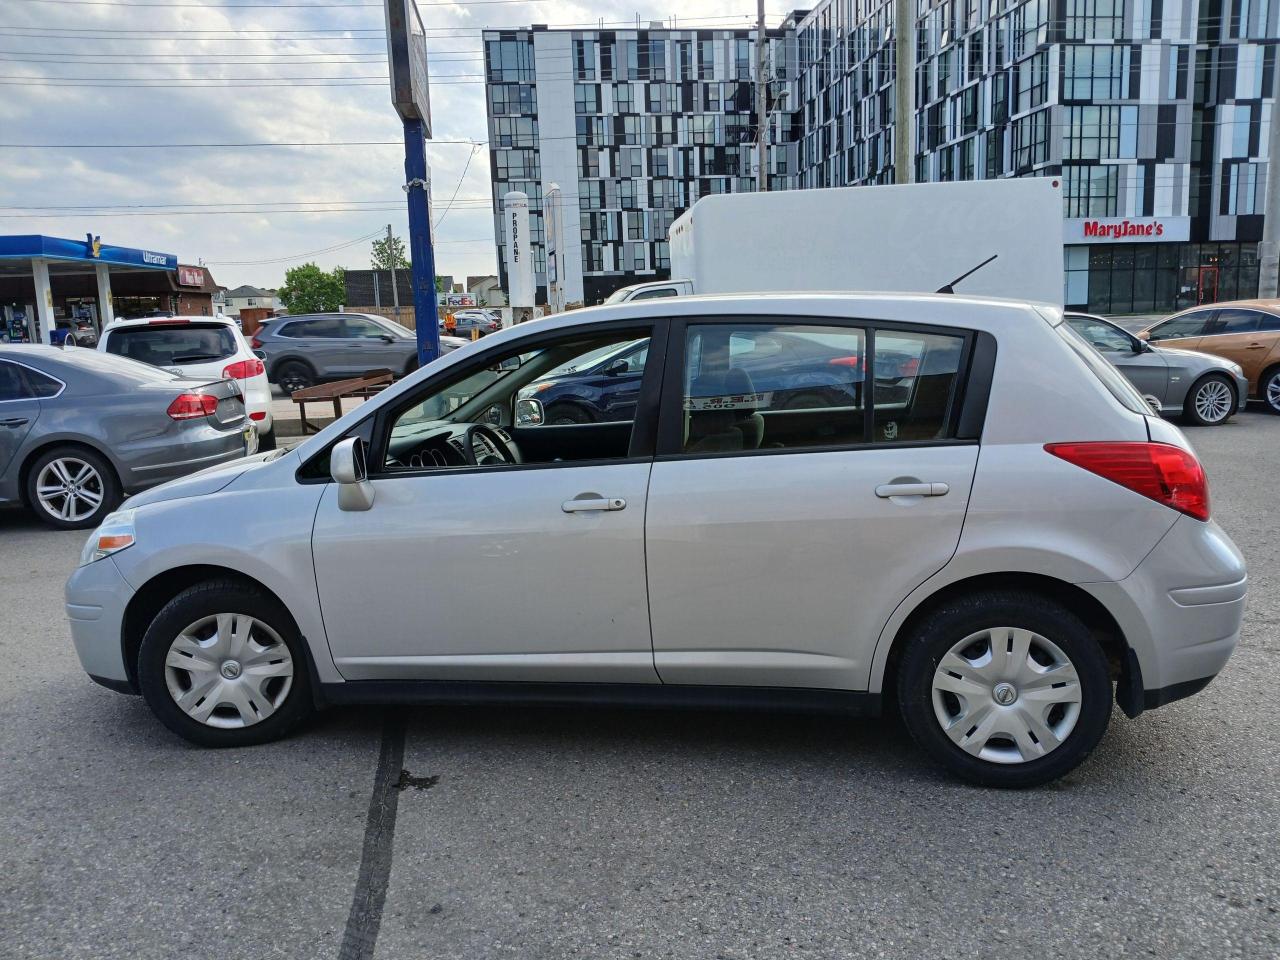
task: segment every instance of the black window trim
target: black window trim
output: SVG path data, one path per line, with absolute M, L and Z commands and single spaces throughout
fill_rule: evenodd
M 667 336 L 667 367 L 679 375 L 664 377 L 655 462 L 666 462 L 721 458 L 787 455 L 945 446 L 970 445 L 979 443 L 994 368 L 995 340 L 989 333 L 966 328 L 852 317 L 735 314 L 729 315 L 687 316 L 673 318 Z M 876 330 L 958 337 L 964 341 L 957 373 L 960 379 L 947 412 L 947 437 L 937 439 L 909 441 L 874 441 L 874 403 L 864 402 L 863 441 L 853 443 L 731 451 L 683 452 L 683 409 L 684 369 L 688 326 L 711 324 L 856 327 L 865 332 L 865 351 L 874 369 L 874 350 Z
M 304 484 L 333 482 L 328 474 L 308 476 L 308 470 L 327 456 L 335 444 L 356 435 L 368 444 L 369 479 L 374 482 L 385 479 L 548 469 L 653 461 L 658 425 L 658 406 L 662 390 L 671 323 L 664 317 L 645 317 L 557 328 L 537 335 L 504 342 L 482 350 L 464 362 L 432 375 L 393 404 L 385 405 L 308 458 L 294 474 L 297 481 Z M 444 382 L 455 378 L 466 369 L 474 371 L 516 347 L 523 353 L 551 342 L 600 336 L 635 331 L 637 339 L 647 335 L 650 340 L 650 352 L 642 379 L 627 457 L 617 458 L 479 466 L 434 467 L 421 469 L 401 468 L 389 473 L 377 465 L 383 464 L 392 421 L 396 415 Z

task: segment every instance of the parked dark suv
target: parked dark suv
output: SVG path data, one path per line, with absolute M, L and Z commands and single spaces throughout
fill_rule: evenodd
M 864 358 L 848 351 L 847 346 L 824 343 L 820 337 L 775 333 L 730 341 L 730 362 L 744 388 L 759 394 L 771 394 L 769 405 L 775 409 L 801 409 L 859 403 L 864 371 Z M 546 424 L 568 424 L 632 420 L 648 348 L 648 341 L 638 341 L 620 348 L 614 347 L 602 355 L 590 355 L 574 366 L 555 371 L 520 391 L 521 398 L 539 401 Z M 877 357 L 876 397 L 890 401 L 899 381 L 916 375 L 919 358 L 882 350 Z

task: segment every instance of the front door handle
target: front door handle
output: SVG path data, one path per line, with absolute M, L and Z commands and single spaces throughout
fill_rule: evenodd
M 882 498 L 917 496 L 925 497 L 946 495 L 949 491 L 949 485 L 941 482 L 904 482 L 878 485 L 875 489 L 876 496 Z
M 1257 342 L 1247 344 L 1247 349 L 1260 349 L 1266 347 L 1266 344 Z
M 617 511 L 626 508 L 626 500 L 618 498 L 582 497 L 569 500 L 562 503 L 562 510 L 566 513 L 601 511 Z
M 0 426 L 15 428 L 28 424 L 29 418 L 14 417 L 0 420 Z

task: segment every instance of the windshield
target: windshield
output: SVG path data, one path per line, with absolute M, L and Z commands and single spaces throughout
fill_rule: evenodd
M 177 366 L 210 362 L 229 358 L 237 352 L 236 340 L 230 327 L 221 324 L 193 325 L 127 327 L 110 332 L 106 348 L 107 352 L 156 366 Z
M 535 383 L 590 370 L 606 361 L 626 354 L 641 344 L 647 344 L 647 337 L 628 342 L 620 346 L 616 344 L 609 344 L 599 349 L 580 356 L 540 377 Z

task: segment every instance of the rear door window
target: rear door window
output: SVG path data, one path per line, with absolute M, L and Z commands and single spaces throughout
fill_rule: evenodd
M 320 317 L 312 319 L 291 322 L 280 331 L 280 336 L 299 338 L 312 338 L 339 339 L 344 336 L 341 317 Z
M 1237 309 L 1224 309 L 1219 311 L 1215 322 L 1210 331 L 1211 336 L 1251 333 L 1259 329 L 1261 316 L 1257 311 Z
M 182 324 L 184 325 L 126 327 L 112 332 L 108 338 L 106 352 L 152 365 L 168 367 L 212 362 L 230 357 L 238 351 L 237 343 L 231 328 L 222 324 Z

